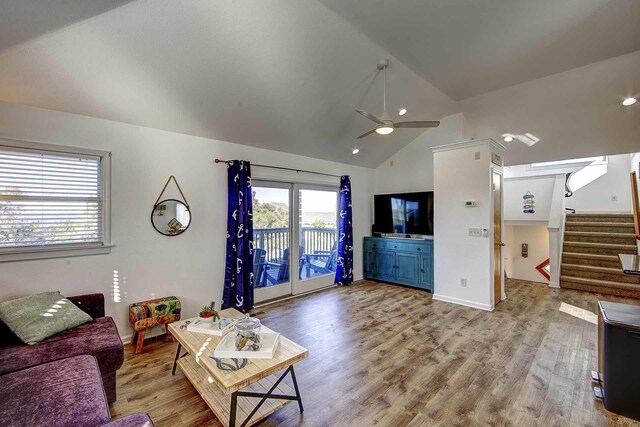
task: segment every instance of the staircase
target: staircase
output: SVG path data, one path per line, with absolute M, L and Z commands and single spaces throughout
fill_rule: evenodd
M 560 288 L 566 288 L 622 296 L 640 298 L 640 278 L 623 274 L 618 256 L 619 253 L 638 254 L 634 230 L 633 214 L 568 214 L 566 218 L 562 259 L 560 275 Z

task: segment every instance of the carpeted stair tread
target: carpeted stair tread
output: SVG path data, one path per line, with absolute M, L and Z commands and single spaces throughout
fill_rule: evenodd
M 617 273 L 624 274 L 621 268 L 616 268 L 597 266 L 583 265 L 567 263 L 562 262 L 562 266 L 564 267 L 584 270 L 591 271 L 597 271 L 605 273 L 609 273 L 613 274 Z
M 631 226 L 633 226 L 633 222 L 628 223 L 622 222 L 609 222 L 603 221 L 599 222 L 579 221 L 566 221 L 567 225 L 590 226 L 594 226 L 605 227 L 609 226 L 612 227 L 618 227 L 625 228 Z
M 565 236 L 569 235 L 570 236 L 599 236 L 603 237 L 622 238 L 635 238 L 635 234 L 633 233 L 606 232 L 582 231 L 565 231 Z
M 634 290 L 640 291 L 640 285 L 631 283 L 624 283 L 604 280 L 561 275 L 560 280 L 561 278 L 561 288 L 563 283 L 572 282 L 576 283 L 602 287 L 607 288 Z
M 614 244 L 607 243 L 589 242 L 573 241 L 565 240 L 564 244 L 567 245 L 572 246 L 595 247 L 602 247 L 610 249 L 631 250 L 637 250 L 636 245 Z
M 607 260 L 619 262 L 619 257 L 615 255 L 592 254 L 588 253 L 565 252 L 563 252 L 563 257 L 580 257 L 589 259 L 600 260 Z

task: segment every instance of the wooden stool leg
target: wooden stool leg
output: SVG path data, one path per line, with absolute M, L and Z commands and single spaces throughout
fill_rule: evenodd
M 142 352 L 143 343 L 145 332 L 145 330 L 138 331 L 138 336 L 136 345 L 135 354 L 138 354 Z
M 131 337 L 131 341 L 130 344 L 133 345 L 136 341 L 137 336 L 138 332 L 136 331 L 135 330 Z
M 175 342 L 176 341 L 172 334 L 170 332 L 168 328 L 168 324 L 165 324 L 165 328 L 166 334 L 168 338 L 171 342 Z

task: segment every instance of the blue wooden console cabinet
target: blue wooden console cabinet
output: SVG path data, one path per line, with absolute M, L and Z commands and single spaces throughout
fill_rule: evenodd
M 428 290 L 433 293 L 433 240 L 419 240 L 373 237 L 364 237 L 364 278 L 400 284 Z

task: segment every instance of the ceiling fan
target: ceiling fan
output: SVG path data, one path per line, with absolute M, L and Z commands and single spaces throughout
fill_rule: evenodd
M 439 126 L 440 122 L 438 121 L 417 121 L 393 122 L 386 111 L 386 70 L 390 62 L 386 59 L 379 62 L 377 65 L 378 70 L 382 70 L 384 74 L 383 99 L 383 112 L 379 117 L 361 110 L 357 110 L 355 111 L 377 124 L 375 128 L 359 136 L 358 139 L 365 137 L 375 132 L 381 135 L 386 135 L 392 133 L 397 128 L 434 128 Z

